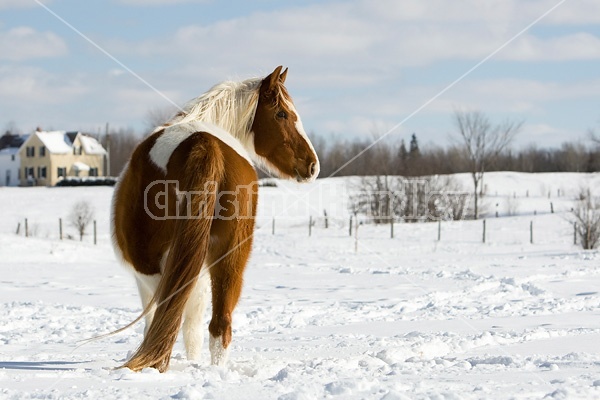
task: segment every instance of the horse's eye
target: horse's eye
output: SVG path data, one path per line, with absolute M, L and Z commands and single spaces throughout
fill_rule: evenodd
M 280 119 L 286 119 L 287 117 L 287 113 L 284 111 L 279 111 L 276 115 L 277 118 Z

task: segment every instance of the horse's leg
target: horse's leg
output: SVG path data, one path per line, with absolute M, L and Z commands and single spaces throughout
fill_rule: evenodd
M 201 270 L 198 280 L 186 304 L 184 312 L 183 335 L 188 360 L 195 361 L 199 360 L 203 343 L 203 319 L 206 309 L 210 280 L 210 276 L 207 270 Z
M 218 262 L 210 268 L 210 272 L 212 285 L 212 304 L 213 308 L 212 317 L 209 327 L 210 338 L 209 345 L 211 356 L 211 363 L 214 365 L 225 365 L 229 352 L 229 348 L 232 338 L 232 314 L 241 294 L 243 272 L 250 250 L 250 239 L 248 241 L 235 250 L 231 251 Z
M 141 299 L 143 308 L 145 310 L 153 297 L 158 285 L 160 278 L 160 274 L 150 275 L 141 274 L 136 272 L 135 275 L 136 281 Z M 155 303 L 151 308 L 151 309 L 145 317 L 145 326 L 144 333 L 145 335 L 150 326 L 156 309 Z

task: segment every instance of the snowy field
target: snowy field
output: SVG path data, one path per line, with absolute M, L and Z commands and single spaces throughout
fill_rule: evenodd
M 259 227 L 241 301 L 234 315 L 234 342 L 227 368 L 210 367 L 206 343 L 204 362 L 187 363 L 181 341 L 176 344 L 170 370 L 163 375 L 149 369 L 138 373 L 115 369 L 142 340 L 143 323 L 115 336 L 78 347 L 79 341 L 119 328 L 134 319 L 141 309 L 133 277 L 115 261 L 107 231 L 111 188 L 0 188 L 0 399 L 54 398 L 97 399 L 121 398 L 192 399 L 459 399 L 600 398 L 600 253 L 575 247 L 568 212 L 581 186 L 600 188 L 600 174 L 541 174 L 487 173 L 486 178 L 487 241 L 482 243 L 482 221 L 444 222 L 438 242 L 438 224 L 396 224 L 394 240 L 390 238 L 390 226 L 361 226 L 358 233 L 358 252 L 349 233 L 343 179 L 323 180 L 305 187 L 289 183 L 261 190 Z M 87 235 L 83 242 L 58 239 L 58 218 L 66 219 L 73 204 L 83 198 L 94 205 L 98 222 L 98 245 Z M 33 237 L 15 236 L 16 226 L 26 218 Z M 323 208 L 330 216 L 330 229 L 323 229 Z M 317 222 L 308 237 L 308 218 L 312 215 Z M 530 244 L 530 221 L 534 227 L 534 244 Z M 75 230 L 65 224 L 66 233 L 76 237 Z M 457 176 L 468 185 L 468 175 Z M 272 235 L 272 217 L 277 215 Z

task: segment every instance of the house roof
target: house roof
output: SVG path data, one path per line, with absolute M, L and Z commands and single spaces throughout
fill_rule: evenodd
M 19 151 L 19 147 L 8 147 L 0 150 L 0 155 L 16 155 L 18 152 Z
M 36 134 L 43 143 L 50 153 L 57 154 L 66 154 L 72 152 L 72 144 L 68 141 L 68 137 L 66 136 L 64 131 L 52 131 L 48 132 L 44 131 L 34 133 Z
M 82 145 L 86 154 L 98 154 L 102 155 L 107 153 L 105 149 L 102 146 L 96 139 L 86 135 L 80 134 L 79 137 Z
M 86 154 L 102 155 L 106 154 L 106 150 L 102 146 L 95 138 L 86 135 L 80 132 L 50 131 L 38 131 L 34 133 L 36 134 L 51 154 L 67 154 L 73 152 L 73 143 L 78 136 L 82 146 Z
M 18 148 L 27 140 L 30 135 L 29 134 L 23 135 L 7 133 L 0 137 L 0 149 L 9 148 Z

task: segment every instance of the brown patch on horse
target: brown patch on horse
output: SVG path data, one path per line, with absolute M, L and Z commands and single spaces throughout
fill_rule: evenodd
M 164 238 L 173 233 L 173 225 L 170 220 L 160 221 L 150 218 L 143 206 L 144 202 L 144 193 L 148 185 L 152 182 L 166 179 L 164 173 L 150 161 L 149 156 L 150 149 L 154 146 L 156 139 L 164 133 L 164 129 L 153 134 L 143 141 L 134 151 L 130 161 L 120 180 L 115 196 L 114 209 L 114 225 L 120 229 L 115 229 L 115 240 L 122 254 L 125 261 L 134 266 L 136 271 L 148 275 L 160 273 L 160 263 L 165 252 L 168 248 L 168 241 Z M 154 216 L 166 212 L 156 208 L 155 204 L 149 203 L 149 207 Z M 159 187 L 153 187 L 149 194 L 153 199 L 158 193 Z M 176 204 L 172 200 L 169 204 Z

